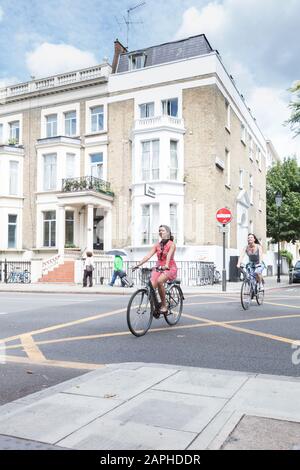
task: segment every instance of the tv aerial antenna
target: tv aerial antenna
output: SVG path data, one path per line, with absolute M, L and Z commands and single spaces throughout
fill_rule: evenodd
M 146 3 L 145 1 L 139 3 L 134 6 L 127 9 L 127 14 L 126 16 L 122 15 L 123 16 L 123 20 L 121 23 L 116 16 L 116 20 L 120 26 L 126 25 L 126 47 L 128 50 L 129 44 L 129 38 L 130 26 L 133 24 L 141 24 L 144 22 L 142 21 L 132 21 L 131 19 L 131 15 L 133 11 L 145 5 Z

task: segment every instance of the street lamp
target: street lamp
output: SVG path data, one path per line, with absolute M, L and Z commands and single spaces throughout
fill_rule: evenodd
M 275 202 L 278 212 L 277 216 L 278 218 L 278 251 L 277 270 L 277 282 L 280 283 L 280 209 L 282 202 L 282 193 L 279 191 L 278 190 L 275 196 Z

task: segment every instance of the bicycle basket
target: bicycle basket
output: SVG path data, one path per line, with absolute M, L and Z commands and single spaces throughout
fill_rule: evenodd
M 146 284 L 150 279 L 151 277 L 152 269 L 150 268 L 143 268 L 139 270 L 140 278 L 142 284 Z

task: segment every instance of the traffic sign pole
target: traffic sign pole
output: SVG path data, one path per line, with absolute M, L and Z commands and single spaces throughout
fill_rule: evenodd
M 225 292 L 226 290 L 226 275 L 225 258 L 226 249 L 225 246 L 225 236 L 226 234 L 224 229 L 223 232 L 223 262 L 222 279 L 222 291 Z M 223 224 L 223 229 L 225 228 L 225 224 Z
M 216 216 L 217 221 L 222 224 L 223 242 L 223 259 L 222 280 L 222 291 L 225 292 L 226 290 L 226 266 L 225 268 L 226 262 L 226 229 L 225 231 L 226 224 L 230 223 L 232 219 L 232 215 L 230 210 L 226 208 L 222 208 L 217 211 Z

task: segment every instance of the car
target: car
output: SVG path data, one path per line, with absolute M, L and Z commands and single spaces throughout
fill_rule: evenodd
M 292 285 L 292 283 L 300 282 L 300 260 L 298 260 L 293 268 L 290 270 L 289 275 L 289 281 Z

